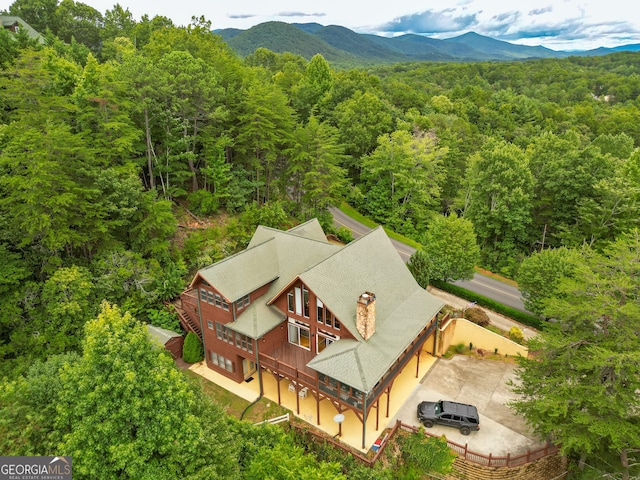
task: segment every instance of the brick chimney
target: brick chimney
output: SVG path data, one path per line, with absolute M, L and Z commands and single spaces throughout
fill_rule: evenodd
M 375 302 L 376 298 L 374 293 L 366 292 L 361 294 L 357 302 L 356 323 L 356 328 L 365 341 L 369 339 L 375 332 Z

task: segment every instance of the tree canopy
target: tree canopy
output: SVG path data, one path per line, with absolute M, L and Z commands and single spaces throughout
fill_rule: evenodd
M 622 472 L 624 478 L 629 478 L 631 467 L 629 457 L 640 442 L 639 398 L 640 378 L 640 231 L 636 230 L 613 243 L 601 253 L 587 251 L 570 276 L 562 277 L 557 288 L 559 294 L 543 301 L 545 315 L 557 319 L 542 334 L 529 342 L 529 349 L 536 354 L 529 358 L 519 358 L 519 382 L 514 388 L 523 398 L 513 404 L 539 434 L 558 442 L 564 453 L 577 456 L 581 461 L 601 465 L 618 465 L 612 470 Z

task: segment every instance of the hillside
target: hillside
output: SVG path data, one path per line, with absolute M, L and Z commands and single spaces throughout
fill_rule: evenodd
M 466 62 L 471 61 L 507 61 L 540 58 L 565 58 L 569 56 L 596 56 L 605 55 L 619 51 L 637 51 L 640 47 L 636 45 L 621 46 L 614 49 L 603 48 L 587 51 L 556 51 L 540 46 L 525 46 L 498 40 L 471 32 L 455 37 L 442 40 L 414 34 L 407 34 L 392 38 L 368 34 L 360 34 L 344 27 L 335 25 L 325 26 L 317 23 L 293 24 L 273 21 L 260 24 L 243 31 L 235 29 L 218 30 L 213 32 L 222 37 L 239 55 L 244 56 L 251 54 L 258 48 L 263 47 L 277 53 L 288 52 L 300 55 L 308 59 L 319 52 L 330 62 L 347 64 L 379 64 L 418 61 Z

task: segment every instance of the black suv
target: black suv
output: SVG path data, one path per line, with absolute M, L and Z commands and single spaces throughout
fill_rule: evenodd
M 418 419 L 422 422 L 425 427 L 431 427 L 435 424 L 439 424 L 451 426 L 458 428 L 463 435 L 468 435 L 471 430 L 479 430 L 479 415 L 476 407 L 471 405 L 448 401 L 441 401 L 435 402 L 424 401 L 418 404 L 417 411 Z

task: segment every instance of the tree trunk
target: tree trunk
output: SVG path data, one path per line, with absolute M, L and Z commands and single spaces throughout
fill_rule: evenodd
M 149 180 L 149 187 L 151 190 L 155 189 L 155 180 L 153 171 L 152 150 L 149 122 L 148 109 L 146 108 L 144 109 L 145 131 L 146 140 L 147 156 L 147 161 Z
M 622 477 L 623 480 L 629 480 L 630 476 L 629 469 L 629 465 L 627 449 L 626 448 L 622 448 L 620 455 L 621 463 L 623 468 Z

